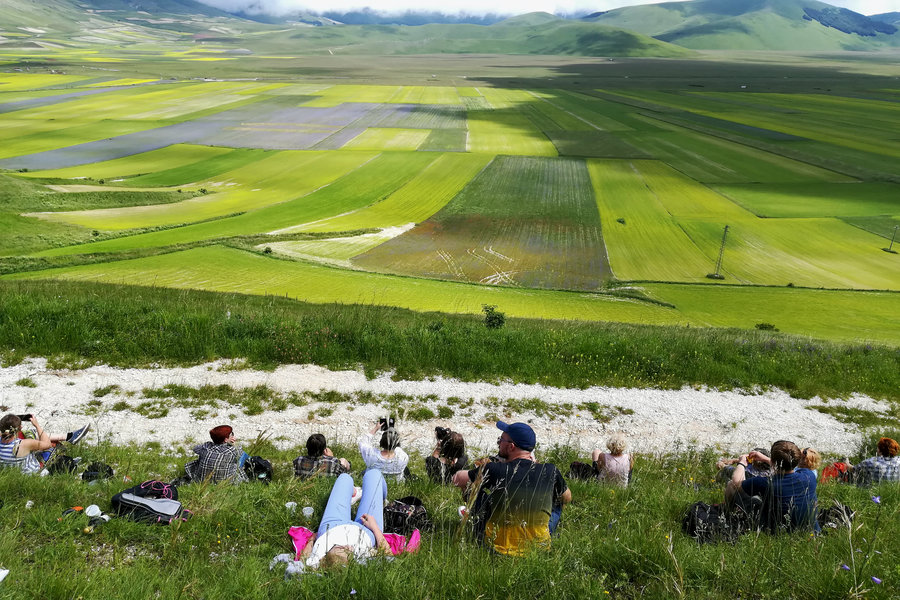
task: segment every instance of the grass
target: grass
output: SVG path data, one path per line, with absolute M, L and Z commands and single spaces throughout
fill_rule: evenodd
M 7 500 L 0 514 L 6 541 L 2 564 L 11 571 L 0 597 L 17 598 L 19 590 L 43 598 L 144 598 L 155 595 L 192 598 L 233 595 L 249 598 L 393 597 L 452 598 L 478 593 L 482 598 L 499 599 L 520 593 L 523 580 L 528 582 L 530 594 L 558 597 L 667 598 L 675 597 L 732 598 L 736 595 L 755 598 L 838 599 L 862 593 L 875 600 L 892 597 L 893 583 L 900 573 L 891 557 L 900 551 L 897 488 L 889 484 L 871 490 L 833 484 L 819 486 L 820 505 L 827 506 L 836 498 L 857 510 L 853 533 L 840 529 L 812 539 L 805 535 L 745 535 L 735 544 L 698 545 L 679 531 L 682 513 L 693 501 L 721 502 L 721 487 L 713 482 L 715 454 L 682 449 L 663 455 L 637 457 L 633 484 L 626 490 L 570 480 L 574 502 L 565 508 L 560 532 L 551 549 L 514 560 L 490 555 L 461 531 L 456 509 L 460 502 L 459 491 L 427 482 L 422 457 L 412 457 L 410 467 L 421 480 L 389 485 L 389 499 L 414 494 L 422 499 L 436 527 L 424 533 L 422 549 L 415 555 L 284 581 L 281 567 L 267 568 L 272 557 L 292 550 L 286 532 L 290 525 L 315 526 L 325 506 L 331 483 L 327 477 L 304 482 L 293 478 L 290 461 L 304 450 L 298 446 L 281 449 L 266 445 L 256 452 L 273 461 L 276 476 L 272 485 L 191 485 L 179 487 L 179 498 L 193 513 L 191 520 L 168 527 L 146 525 L 115 518 L 85 535 L 86 518 L 81 513 L 57 519 L 68 506 L 96 504 L 109 511 L 109 497 L 131 484 L 120 481 L 125 474 L 134 481 L 173 478 L 191 456 L 186 444 L 163 448 L 153 442 L 132 446 L 80 445 L 75 453 L 86 462 L 100 459 L 115 468 L 115 478 L 89 486 L 73 476 L 27 477 L 9 469 L 0 473 L 0 493 Z M 565 469 L 569 461 L 581 457 L 562 445 L 540 445 L 541 456 Z M 287 500 L 315 508 L 311 523 L 285 510 Z M 332 445 L 335 453 L 361 465 L 356 449 Z M 27 499 L 35 502 L 32 510 L 23 509 Z M 872 503 L 871 495 L 880 495 L 880 504 Z
M 466 380 L 535 382 L 566 387 L 598 385 L 677 388 L 688 384 L 751 390 L 757 386 L 782 388 L 800 397 L 843 397 L 855 392 L 900 401 L 900 356 L 896 349 L 864 344 L 836 344 L 769 332 L 521 320 L 509 318 L 501 330 L 486 330 L 479 317 L 424 314 L 372 306 L 313 306 L 283 299 L 72 283 L 0 283 L 0 344 L 6 364 L 30 356 L 56 357 L 61 364 L 193 364 L 217 358 L 246 359 L 251 364 L 312 363 L 334 368 L 365 368 L 369 374 L 393 369 L 399 377 L 425 377 L 439 374 Z M 724 302 L 715 297 L 708 305 Z

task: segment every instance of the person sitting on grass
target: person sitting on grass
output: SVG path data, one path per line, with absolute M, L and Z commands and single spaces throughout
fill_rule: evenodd
M 624 487 L 628 485 L 633 467 L 634 460 L 632 455 L 624 453 L 627 444 L 624 436 L 618 433 L 611 436 L 607 441 L 608 454 L 596 448 L 592 453 L 592 465 L 577 461 L 571 463 L 569 473 L 570 477 L 583 480 L 596 480 Z
M 461 434 L 442 427 L 435 427 L 437 442 L 431 456 L 426 457 L 425 462 L 426 471 L 433 482 L 447 484 L 451 483 L 453 476 L 459 471 L 467 467 L 468 459 L 465 452 L 465 442 Z
M 76 444 L 86 435 L 90 428 L 90 424 L 65 435 L 50 434 L 39 425 L 38 421 L 34 415 L 27 415 L 34 429 L 35 438 L 24 437 L 22 430 L 22 418 L 14 414 L 7 414 L 0 421 L 0 467 L 17 467 L 27 474 L 38 473 L 61 441 Z
M 851 479 L 859 486 L 866 486 L 886 482 L 900 482 L 900 446 L 897 441 L 890 438 L 883 437 L 878 440 L 876 456 L 865 460 L 852 468 Z
M 368 469 L 363 476 L 360 502 L 355 519 L 351 519 L 351 506 L 356 495 L 353 478 L 345 473 L 338 476 L 331 490 L 317 533 L 309 539 L 300 555 L 300 559 L 305 561 L 306 566 L 312 568 L 347 565 L 351 557 L 360 562 L 378 553 L 390 555 L 391 551 L 382 531 L 384 526 L 383 508 L 387 495 L 387 485 L 383 475 L 378 469 Z
M 749 461 L 746 468 L 746 477 L 767 476 L 771 475 L 771 465 L 768 459 L 769 450 L 764 448 L 756 447 L 747 454 Z M 726 483 L 731 480 L 735 469 L 735 465 L 740 461 L 740 458 L 723 458 L 716 462 L 717 471 L 716 480 L 720 483 Z M 754 460 L 754 457 L 759 457 L 759 460 Z
M 360 453 L 368 469 L 377 469 L 384 475 L 394 476 L 399 480 L 403 480 L 405 471 L 409 461 L 407 453 L 400 448 L 400 438 L 398 432 L 392 427 L 382 428 L 381 422 L 377 422 L 368 434 L 361 435 L 358 441 Z M 379 443 L 380 449 L 374 446 L 373 437 L 379 430 L 383 431 Z
M 801 459 L 797 469 L 809 469 L 818 479 L 818 471 L 822 462 L 821 456 L 818 451 L 808 446 L 801 451 Z
M 307 455 L 297 457 L 293 462 L 295 476 L 306 479 L 318 474 L 337 477 L 343 473 L 348 473 L 351 468 L 350 462 L 344 458 L 336 458 L 331 450 L 327 445 L 325 436 L 319 433 L 310 435 L 306 443 Z
M 771 477 L 761 476 L 746 478 L 748 458 L 752 458 L 755 462 L 762 460 L 762 455 L 757 453 L 741 456 L 735 467 L 734 474 L 725 491 L 726 504 L 733 505 L 741 492 L 749 497 L 758 496 L 762 501 L 759 507 L 759 522 L 760 528 L 771 533 L 783 531 L 820 531 L 816 517 L 817 503 L 815 474 L 810 469 L 797 469 L 802 455 L 798 446 L 792 442 L 781 440 L 772 445 L 769 457 L 774 472 Z
M 229 481 L 236 483 L 247 481 L 246 475 L 241 467 L 243 462 L 248 456 L 235 446 L 236 438 L 230 425 L 220 425 L 210 430 L 209 434 L 212 441 L 196 446 L 193 450 L 199 457 L 186 464 L 185 469 L 187 479 L 191 482 L 201 482 L 208 481 L 214 483 Z
M 497 427 L 503 432 L 498 441 L 498 454 L 505 462 L 487 462 L 478 468 L 469 471 L 461 470 L 454 476 L 454 484 L 465 492 L 471 483 L 476 493 L 471 512 L 476 537 L 490 545 L 495 552 L 507 555 L 522 556 L 533 546 L 549 547 L 551 538 L 559 522 L 563 505 L 571 501 L 571 492 L 557 467 L 549 463 L 535 463 L 531 457 L 536 443 L 535 433 L 528 424 L 496 422 Z

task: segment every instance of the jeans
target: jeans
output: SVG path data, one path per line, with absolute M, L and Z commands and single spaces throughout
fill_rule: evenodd
M 346 473 L 339 475 L 335 482 L 326 505 L 317 534 L 321 537 L 326 533 L 329 528 L 352 523 L 363 529 L 370 536 L 374 547 L 376 542 L 374 535 L 368 528 L 361 524 L 361 519 L 364 514 L 368 514 L 374 517 L 379 529 L 383 530 L 384 525 L 383 516 L 384 501 L 387 497 L 387 485 L 381 471 L 370 469 L 365 472 L 362 482 L 362 496 L 356 514 L 356 518 L 351 521 L 351 499 L 354 492 L 354 483 L 352 477 Z
M 562 508 L 562 504 L 554 503 L 551 513 L 548 525 L 551 536 L 555 535 L 555 533 L 561 519 Z

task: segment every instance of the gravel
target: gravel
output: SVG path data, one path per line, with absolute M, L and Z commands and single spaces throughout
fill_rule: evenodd
M 113 403 L 124 400 L 133 406 L 143 401 L 142 390 L 176 384 L 194 387 L 225 384 L 235 388 L 266 386 L 282 394 L 332 390 L 347 394 L 362 391 L 385 395 L 432 396 L 423 402 L 433 410 L 446 405 L 454 409 L 454 418 L 399 422 L 404 448 L 423 454 L 434 446 L 433 426 L 450 426 L 463 434 L 469 446 L 485 451 L 494 450 L 499 433 L 492 418 L 497 414 L 504 420 L 530 422 L 537 434 L 539 455 L 542 445 L 563 444 L 580 448 L 586 457 L 591 448 L 603 447 L 608 434 L 619 430 L 627 435 L 632 450 L 645 453 L 711 447 L 723 453 L 737 453 L 784 438 L 829 454 L 852 453 L 861 437 L 859 428 L 807 407 L 824 401 L 795 399 L 779 389 L 750 394 L 688 387 L 678 390 L 611 388 L 564 389 L 530 384 L 467 382 L 442 377 L 419 381 L 394 380 L 389 373 L 368 380 L 361 370 L 333 371 L 313 365 L 286 365 L 269 372 L 243 368 L 239 362 L 219 361 L 186 368 L 117 368 L 101 365 L 78 370 L 48 368 L 46 359 L 29 359 L 17 365 L 0 369 L 0 402 L 4 412 L 33 413 L 54 433 L 69 431 L 89 421 L 93 427 L 88 439 L 91 444 L 101 438 L 117 443 L 157 441 L 166 446 L 206 440 L 208 429 L 222 423 L 231 423 L 240 439 L 251 440 L 264 430 L 280 448 L 303 444 L 310 433 L 323 432 L 330 442 L 351 443 L 386 411 L 377 404 L 312 404 L 247 416 L 239 406 L 220 405 L 198 420 L 188 408 L 172 407 L 163 418 L 148 418 L 129 410 L 111 410 Z M 503 404 L 537 398 L 551 405 L 572 405 L 558 417 L 526 412 L 506 416 Z M 861 395 L 827 402 L 879 412 L 890 411 L 890 404 Z M 597 421 L 590 412 L 576 407 L 588 401 L 604 406 L 612 418 L 606 423 Z M 310 412 L 325 406 L 335 409 L 329 416 L 309 419 Z M 118 390 L 96 399 L 95 389 L 119 385 Z M 452 398 L 474 401 L 468 409 L 446 402 Z M 88 402 L 103 402 L 91 413 Z M 22 384 L 27 378 L 35 387 Z

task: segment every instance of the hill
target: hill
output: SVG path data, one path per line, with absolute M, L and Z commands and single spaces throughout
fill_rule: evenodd
M 878 14 L 869 16 L 870 19 L 890 24 L 897 26 L 900 26 L 900 11 Z
M 566 20 L 546 13 L 532 13 L 513 17 L 489 26 L 465 24 L 432 24 L 413 27 L 396 25 L 347 26 L 299 29 L 289 34 L 292 49 L 312 53 L 371 54 L 527 54 L 590 56 L 633 56 L 678 57 L 691 54 L 684 49 L 642 34 L 602 24 Z M 280 41 L 277 36 L 268 42 Z
M 681 57 L 690 54 L 686 49 L 644 35 L 603 24 L 567 20 L 545 13 L 533 13 L 519 16 L 490 25 L 433 23 L 419 26 L 395 25 L 345 25 L 321 18 L 293 15 L 300 20 L 289 23 L 268 23 L 241 18 L 190 0 L 40 0 L 5 0 L 13 9 L 0 15 L 0 44 L 9 47 L 87 46 L 100 45 L 133 46 L 148 43 L 183 41 L 190 43 L 190 38 L 264 52 L 277 52 L 288 44 L 292 51 L 309 54 L 533 54 L 548 55 Z
M 622 8 L 589 16 L 586 20 L 640 32 L 660 40 L 695 49 L 785 50 L 798 51 L 876 50 L 900 45 L 900 35 L 892 24 L 814 0 L 695 0 L 688 2 L 673 2 Z

